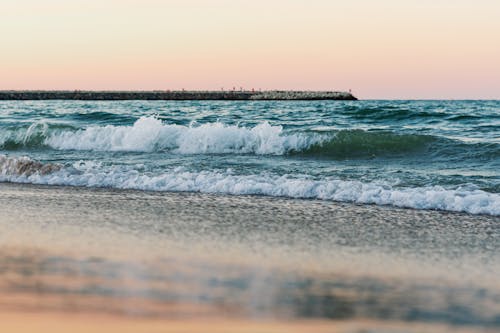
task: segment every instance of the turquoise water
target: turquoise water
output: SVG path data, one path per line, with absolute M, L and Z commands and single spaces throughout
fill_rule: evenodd
M 177 101 L 0 101 L 0 181 L 46 184 L 140 189 L 158 191 L 177 191 L 260 195 L 318 199 L 425 209 L 466 212 L 476 214 L 500 215 L 500 101 Z

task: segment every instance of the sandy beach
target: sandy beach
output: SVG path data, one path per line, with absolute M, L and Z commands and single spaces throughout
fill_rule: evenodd
M 317 321 L 312 320 L 306 321 L 293 321 L 281 322 L 230 320 L 225 319 L 203 320 L 161 320 L 138 318 L 127 318 L 97 314 L 87 315 L 78 314 L 30 313 L 6 313 L 0 315 L 2 326 L 5 330 L 24 333 L 53 332 L 97 332 L 154 333 L 158 332 L 167 333 L 183 333 L 206 332 L 231 333 L 259 333 L 263 332 L 284 333 L 307 332 L 330 333 L 398 332 L 413 332 L 417 333 L 436 332 L 457 332 L 462 333 L 483 332 L 487 333 L 496 331 L 492 329 L 461 328 L 436 324 L 430 325 L 399 323 L 388 323 L 373 321 Z
M 2 2 L 0 13 L 1 49 L 0 74 L 0 333 L 295 333 L 500 333 L 500 59 L 500 1 L 400 1 L 280 0 L 227 1 L 28 0 Z
M 2 183 L 0 187 L 0 281 L 2 325 L 17 331 L 62 331 L 73 326 L 93 331 L 122 331 L 175 332 L 255 332 L 308 331 L 329 332 L 394 331 L 413 332 L 472 331 L 495 330 L 500 312 L 498 277 L 500 273 L 498 217 L 344 204 L 312 200 L 298 200 L 249 196 L 230 196 L 189 193 L 164 193 L 67 187 L 51 187 Z M 41 326 L 29 326 L 32 318 Z

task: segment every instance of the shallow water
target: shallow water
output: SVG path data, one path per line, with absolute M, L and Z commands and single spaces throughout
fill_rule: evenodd
M 130 101 L 108 102 L 69 101 L 2 101 L 0 107 L 0 181 L 168 191 L 219 193 L 243 195 L 247 194 L 316 199 L 496 215 L 500 212 L 500 101 L 331 101 L 283 102 L 271 101 L 245 102 L 215 101 Z M 37 166 L 38 161 L 52 166 Z

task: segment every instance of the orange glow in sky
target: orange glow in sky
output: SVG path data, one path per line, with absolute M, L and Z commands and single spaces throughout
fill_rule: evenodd
M 230 89 L 234 86 L 250 89 L 351 90 L 360 98 L 500 98 L 500 1 L 492 0 L 252 0 L 1 0 L 0 10 L 0 89 L 127 89 L 134 90 L 163 89 Z

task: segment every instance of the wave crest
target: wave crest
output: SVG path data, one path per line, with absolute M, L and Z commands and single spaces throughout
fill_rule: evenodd
M 403 134 L 387 131 L 346 130 L 321 132 L 317 131 L 285 132 L 281 126 L 274 126 L 264 122 L 252 127 L 225 124 L 217 122 L 186 126 L 173 124 L 166 124 L 154 117 L 141 117 L 131 126 L 94 126 L 78 130 L 70 126 L 58 124 L 36 123 L 27 128 L 22 128 L 5 130 L 0 133 L 0 149 L 11 150 L 42 148 L 61 150 L 154 152 L 166 151 L 177 154 L 245 154 L 268 155 L 299 155 L 310 157 L 339 159 L 350 158 L 365 158 L 399 156 L 421 154 L 433 156 L 455 156 L 460 158 L 500 156 L 500 145 L 496 143 L 465 143 L 458 140 L 419 134 Z
M 169 150 L 175 153 L 184 154 L 224 154 L 228 153 L 282 155 L 290 151 L 302 150 L 322 139 L 318 136 L 309 136 L 302 134 L 294 134 L 284 135 L 282 126 L 271 126 L 267 121 L 252 128 L 226 125 L 219 123 L 210 123 L 197 126 L 188 126 L 165 124 L 158 119 L 151 117 L 141 117 L 131 126 L 118 126 L 90 127 L 84 130 L 73 132 L 64 132 L 51 135 L 44 142 L 49 146 L 56 149 L 90 150 L 101 151 L 138 151 L 147 152 Z

